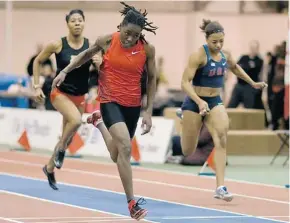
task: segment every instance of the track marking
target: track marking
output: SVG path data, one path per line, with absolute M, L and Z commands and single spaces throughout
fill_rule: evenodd
M 179 171 L 173 170 L 166 170 L 162 169 L 162 170 L 154 168 L 155 167 L 146 167 L 134 166 L 131 168 L 136 169 L 145 170 L 147 171 L 163 173 L 180 175 L 183 176 L 189 176 L 200 177 L 199 175 L 192 173 L 187 173 Z M 226 181 L 245 184 L 261 186 L 278 188 L 283 189 L 286 187 L 282 186 L 272 184 L 268 184 L 256 182 L 252 182 L 244 180 L 239 180 L 227 178 L 225 178 Z M 73 160 L 77 162 L 81 162 L 109 166 L 115 166 L 115 164 L 104 161 L 96 161 L 80 159 L 77 160 L 73 158 L 67 157 L 66 158 L 66 159 Z M 32 153 L 26 153 L 15 151 L 12 152 L 14 152 L 25 156 L 44 157 L 49 159 L 50 155 L 44 154 L 39 154 L 31 152 Z M 203 176 L 201 177 L 206 178 L 214 180 L 212 177 L 208 176 Z M 9 151 L 4 151 L 7 152 Z
M 94 219 L 98 220 L 99 219 L 103 220 L 108 219 L 131 219 L 128 217 L 30 217 L 26 217 L 22 218 L 18 217 L 19 218 L 10 218 L 8 219 L 21 220 L 55 220 L 70 219 L 74 220 L 79 219 L 89 219 L 93 220 Z M 162 217 L 148 217 L 148 219 L 207 219 L 234 218 L 254 218 L 251 216 L 164 216 Z M 289 218 L 289 216 L 258 216 L 256 217 L 271 218 Z
M 145 180 L 137 178 L 132 179 L 134 182 L 138 182 L 150 184 L 176 188 L 190 190 L 201 191 L 211 193 L 215 192 L 212 190 L 195 187 L 186 186 L 174 184 L 159 182 L 160 181 L 155 181 Z M 87 175 L 102 177 L 113 179 L 120 180 L 120 177 L 116 175 L 104 174 L 93 172 L 67 168 L 62 168 L 62 172 L 63 171 L 74 173 L 77 173 Z M 235 194 L 233 193 L 234 196 L 264 201 L 277 203 L 281 204 L 285 204 L 289 205 L 290 203 L 290 202 L 271 199 L 260 197 L 251 196 L 240 194 Z M 9 163 L 11 163 L 17 165 L 23 165 L 37 167 L 43 167 L 43 165 L 39 164 L 35 164 L 27 162 L 18 161 L 6 159 L 1 159 L 0 157 L 0 162 Z
M 17 223 L 23 223 L 23 222 L 15 220 L 8 218 L 0 217 L 0 220 L 3 220 L 8 222 Z
M 108 212 L 103 211 L 89 208 L 84 207 L 70 204 L 56 201 L 40 198 L 27 195 L 21 193 L 17 193 L 4 190 L 0 190 L 0 192 L 12 195 L 16 195 L 16 196 L 28 198 L 33 199 L 35 200 L 44 202 L 57 204 L 70 207 L 86 210 L 107 214 L 116 216 L 121 217 L 127 217 L 127 216 L 119 214 Z M 143 221 L 155 223 L 154 221 L 144 220 Z
M 287 221 L 281 221 L 273 219 L 266 218 L 262 217 L 257 217 L 253 215 L 243 214 L 237 212 L 225 211 L 224 210 L 211 208 L 194 205 L 187 204 L 159 199 L 150 197 L 147 197 L 143 196 L 144 198 L 149 199 L 156 201 L 164 202 L 168 203 L 175 204 L 183 206 L 196 208 L 209 210 L 216 211 L 224 213 L 233 214 L 237 215 L 250 217 L 262 219 L 269 220 L 276 222 L 280 222 L 290 223 Z M 124 193 L 108 190 L 100 188 L 96 188 L 85 186 L 67 183 L 64 183 L 60 182 L 59 185 L 63 185 L 80 188 L 93 190 L 97 190 L 106 192 L 113 193 L 121 195 L 125 195 Z M 8 176 L 18 177 L 18 178 L 34 180 L 43 182 L 47 182 L 47 181 L 42 179 L 30 177 L 23 176 L 21 175 L 11 174 L 0 172 L 0 174 Z M 138 197 L 143 197 L 140 195 L 135 195 Z M 20 194 L 20 195 L 27 196 L 27 195 Z M 118 217 L 117 213 L 113 215 L 117 215 Z M 12 193 L 14 192 L 10 192 L 8 193 Z M 40 199 L 42 198 L 38 198 L 36 199 Z M 118 215 L 120 216 L 122 216 L 122 215 Z M 88 208 L 83 208 L 86 209 Z M 1 193 L 1 189 L 0 191 Z

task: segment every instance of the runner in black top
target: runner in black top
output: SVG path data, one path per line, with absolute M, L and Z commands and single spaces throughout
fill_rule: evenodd
M 70 74 L 62 84 L 58 87 L 53 89 L 50 94 L 51 103 L 63 116 L 63 129 L 61 137 L 55 148 L 55 151 L 51 158 L 48 163 L 43 169 L 44 172 L 48 178 L 49 184 L 53 189 L 57 190 L 56 181 L 54 175 L 54 167 L 61 168 L 65 154 L 65 150 L 69 144 L 72 138 L 81 124 L 81 119 L 84 109 L 85 94 L 88 92 L 88 87 L 90 72 L 91 61 L 89 61 L 76 69 L 70 72 Z M 48 44 L 36 58 L 33 65 L 34 83 L 35 83 L 34 87 L 36 91 L 36 101 L 38 102 L 42 101 L 45 97 L 39 84 L 39 68 L 41 63 L 49 58 L 54 53 L 56 57 L 57 67 L 57 75 L 80 53 L 89 48 L 89 40 L 82 35 L 84 27 L 85 19 L 83 11 L 77 9 L 72 11 L 66 16 L 66 20 L 69 31 L 68 35 L 60 40 Z M 97 60 L 98 54 L 93 59 L 94 63 Z

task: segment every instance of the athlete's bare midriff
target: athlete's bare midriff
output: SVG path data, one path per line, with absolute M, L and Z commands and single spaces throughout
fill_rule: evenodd
M 205 87 L 197 86 L 193 86 L 194 89 L 197 95 L 203 97 L 212 97 L 219 96 L 221 94 L 222 90 L 222 88 L 217 88 Z

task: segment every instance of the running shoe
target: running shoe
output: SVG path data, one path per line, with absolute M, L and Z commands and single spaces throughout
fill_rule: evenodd
M 128 205 L 129 210 L 130 214 L 130 215 L 132 218 L 137 220 L 138 221 L 142 219 L 146 216 L 148 212 L 147 210 L 140 207 L 140 205 L 142 205 L 146 204 L 146 202 L 144 198 L 140 198 L 137 202 L 135 200 L 131 200 Z
M 91 124 L 95 126 L 95 127 L 102 122 L 103 122 L 101 114 L 102 113 L 98 110 L 94 112 L 89 116 L 88 115 L 87 122 L 89 124 Z
M 214 198 L 223 200 L 228 202 L 232 201 L 233 197 L 233 195 L 228 192 L 226 187 L 225 186 L 221 186 L 217 188 L 214 195 Z
M 45 165 L 42 170 L 43 170 L 44 173 L 47 177 L 49 185 L 53 190 L 58 190 L 58 186 L 57 188 L 56 183 L 54 172 L 50 173 L 47 171 L 47 166 Z
M 55 158 L 54 159 L 54 163 L 56 168 L 61 169 L 62 166 L 64 161 L 66 151 L 62 149 L 57 149 L 59 150 L 56 150 Z

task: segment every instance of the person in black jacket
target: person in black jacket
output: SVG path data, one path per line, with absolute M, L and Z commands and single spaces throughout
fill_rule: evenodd
M 238 79 L 236 84 L 233 90 L 231 98 L 228 107 L 230 108 L 234 108 L 238 107 L 240 103 L 244 103 L 243 104 L 245 108 L 258 108 L 263 109 L 261 106 L 262 102 L 261 101 L 261 95 L 258 90 L 254 89 L 243 80 L 242 79 Z M 257 82 L 261 79 L 260 76 L 263 66 L 263 59 L 258 55 L 259 49 L 259 43 L 256 41 L 252 41 L 250 44 L 250 52 L 248 55 L 244 55 L 239 59 L 238 63 L 245 71 L 249 75 L 253 81 Z

